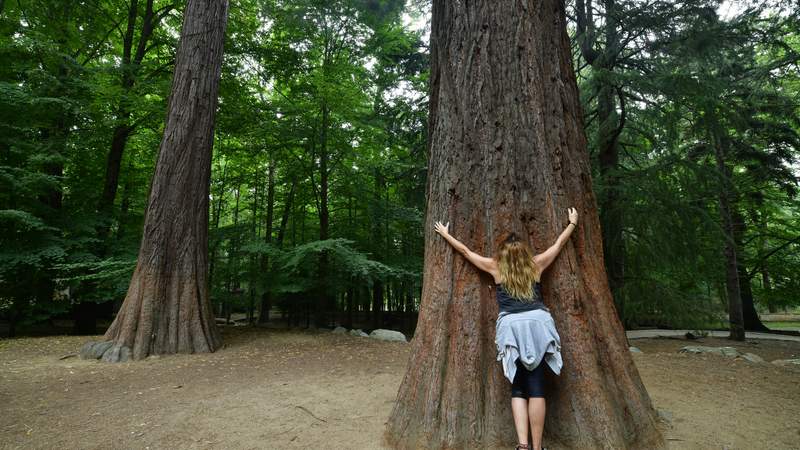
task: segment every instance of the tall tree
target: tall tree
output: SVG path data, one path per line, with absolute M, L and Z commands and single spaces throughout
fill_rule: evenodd
M 665 443 L 657 427 L 651 402 L 631 358 L 621 322 L 616 315 L 603 264 L 602 241 L 577 90 L 572 64 L 563 3 L 557 0 L 513 2 L 450 2 L 442 0 L 433 3 L 428 196 L 423 287 L 419 320 L 406 373 L 388 424 L 386 439 L 397 448 L 487 448 L 511 443 L 514 435 L 509 404 L 509 384 L 495 360 L 494 323 L 497 311 L 490 279 L 456 255 L 431 231 L 434 220 L 446 220 L 471 248 L 489 255 L 508 231 L 528 237 L 537 251 L 544 251 L 564 227 L 567 207 L 573 206 L 583 213 L 583 223 L 544 279 L 545 295 L 561 334 L 565 365 L 548 396 L 549 400 L 545 431 L 548 442 L 571 448 L 664 448 Z
M 619 138 L 625 124 L 625 107 L 623 94 L 612 74 L 617 68 L 617 60 L 622 50 L 619 27 L 620 9 L 615 0 L 601 0 L 604 9 L 603 46 L 597 44 L 600 40 L 593 21 L 594 7 L 591 0 L 576 0 L 576 21 L 580 53 L 583 58 L 592 68 L 591 94 L 596 100 L 596 118 L 597 124 L 595 140 L 597 149 L 600 188 L 598 194 L 598 200 L 602 227 L 605 261 L 611 292 L 620 311 L 624 306 L 622 291 L 624 280 L 625 254 L 623 235 L 623 210 L 620 204 L 619 145 Z M 621 114 L 616 113 L 619 107 Z
M 228 8 L 227 0 L 188 0 L 176 60 L 172 92 L 145 219 L 143 238 L 136 267 L 124 302 L 115 320 L 104 335 L 105 341 L 88 343 L 81 352 L 84 357 L 96 357 L 111 362 L 143 358 L 151 354 L 215 351 L 222 342 L 214 321 L 208 294 L 208 217 L 210 172 L 215 116 Z
M 138 0 L 131 0 L 128 8 L 127 23 L 122 39 L 122 51 L 120 69 L 120 78 L 121 94 L 114 111 L 117 122 L 113 129 L 110 149 L 107 158 L 103 191 L 99 201 L 98 208 L 101 212 L 107 213 L 113 205 L 116 197 L 123 154 L 129 137 L 134 131 L 136 126 L 131 120 L 132 114 L 129 96 L 133 94 L 133 89 L 138 77 L 143 60 L 146 55 L 154 46 L 149 44 L 154 32 L 164 17 L 176 6 L 170 3 L 159 9 L 154 9 L 154 0 L 147 0 L 138 39 L 135 39 L 136 27 L 139 14 Z

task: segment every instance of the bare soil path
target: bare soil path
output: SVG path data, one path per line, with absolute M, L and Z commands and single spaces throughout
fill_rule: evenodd
M 88 337 L 65 336 L 0 340 L 0 448 L 88 449 L 381 449 L 384 424 L 389 414 L 409 356 L 409 345 L 323 332 L 228 328 L 222 331 L 226 346 L 214 354 L 182 355 L 154 358 L 134 363 L 112 364 L 61 357 L 75 352 Z M 692 341 L 642 338 L 631 342 L 645 352 L 633 356 L 656 407 L 671 419 L 663 425 L 672 449 L 800 449 L 800 368 L 760 364 L 715 355 L 691 355 L 676 352 L 683 345 L 733 346 L 741 351 L 754 353 L 768 360 L 800 357 L 800 342 L 755 340 L 740 344 L 714 337 Z

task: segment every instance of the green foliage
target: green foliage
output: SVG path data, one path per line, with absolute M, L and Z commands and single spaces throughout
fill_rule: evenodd
M 261 300 L 322 310 L 349 294 L 363 311 L 375 292 L 389 305 L 407 292 L 418 302 L 424 251 L 423 232 L 426 178 L 428 54 L 425 41 L 427 2 L 344 0 L 238 0 L 231 5 L 216 126 L 209 205 L 209 288 L 220 313 L 257 309 Z M 619 200 L 601 212 L 623 216 L 624 287 L 616 303 L 626 324 L 702 327 L 725 316 L 724 262 L 720 253 L 726 238 L 717 205 L 722 187 L 728 190 L 743 225 L 736 237 L 741 262 L 758 307 L 774 309 L 799 305 L 798 146 L 800 142 L 798 57 L 800 50 L 797 12 L 781 1 L 748 5 L 722 17 L 716 0 L 595 2 L 592 28 L 574 27 L 576 61 L 599 199 L 613 193 Z M 157 20 L 140 61 L 134 61 L 148 2 L 138 1 L 129 58 L 125 44 L 130 2 L 24 0 L 0 3 L 0 211 L 0 315 L 12 323 L 25 324 L 68 312 L 73 303 L 122 300 L 135 264 L 152 173 L 161 138 L 183 2 L 160 0 L 152 2 Z M 122 130 L 126 136 L 112 206 L 102 204 L 113 139 Z M 599 168 L 601 148 L 613 141 L 619 156 L 613 168 Z M 715 167 L 713 149 L 723 141 L 729 185 Z M 601 102 L 611 102 L 605 118 L 600 120 Z M 69 286 L 70 300 L 58 294 Z
M 376 280 L 387 280 L 392 278 L 417 277 L 421 274 L 400 268 L 392 267 L 371 259 L 365 254 L 353 248 L 354 241 L 342 238 L 313 241 L 284 250 L 262 241 L 252 241 L 244 245 L 241 250 L 244 254 L 266 256 L 273 260 L 272 270 L 277 276 L 272 278 L 270 284 L 266 289 L 277 294 L 308 291 L 312 290 L 319 275 L 318 268 L 319 256 L 324 253 L 328 256 L 331 265 L 334 269 L 327 275 L 333 279 L 346 281 L 335 284 L 335 289 L 341 291 L 350 286 L 356 286 L 364 284 L 370 285 Z
M 725 269 L 722 248 L 726 239 L 736 239 L 738 258 L 748 275 L 739 284 L 750 284 L 758 307 L 800 304 L 795 277 L 783 271 L 782 267 L 796 267 L 797 238 L 797 168 L 800 143 L 797 95 L 798 15 L 783 3 L 765 3 L 742 9 L 725 18 L 719 17 L 718 3 L 701 1 L 640 3 L 641 2 L 600 2 L 604 6 L 613 5 L 614 11 L 602 10 L 593 35 L 586 33 L 576 35 L 576 41 L 591 40 L 599 57 L 594 64 L 584 64 L 586 52 L 580 52 L 578 60 L 591 154 L 597 156 L 603 143 L 598 98 L 604 87 L 614 90 L 614 110 L 609 121 L 617 128 L 619 163 L 609 173 L 594 172 L 598 195 L 616 191 L 618 212 L 623 216 L 624 287 L 616 301 L 626 324 L 663 325 L 689 328 L 726 316 Z M 718 206 L 720 192 L 726 192 L 733 204 L 735 217 L 742 218 L 733 238 L 724 233 Z M 759 271 L 779 267 L 779 280 L 791 289 L 764 288 Z M 718 171 L 715 162 L 715 145 L 722 145 L 728 182 Z M 593 36 L 618 38 L 619 47 L 610 47 L 602 38 L 592 41 Z

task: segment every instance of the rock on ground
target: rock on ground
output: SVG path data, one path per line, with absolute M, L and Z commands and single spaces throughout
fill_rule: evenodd
M 370 333 L 369 337 L 382 340 L 389 341 L 394 341 L 407 342 L 405 336 L 401 333 L 397 331 L 382 329 L 376 329 Z
M 337 334 L 343 334 L 347 333 L 347 329 L 343 327 L 339 326 L 336 327 L 336 328 L 332 330 L 332 333 Z
M 800 366 L 800 359 L 784 359 L 780 360 L 775 360 L 771 363 L 779 366 Z
M 660 418 L 665 422 L 671 423 L 673 419 L 673 413 L 670 411 L 665 409 L 657 408 L 657 413 L 659 417 Z
M 696 346 L 686 346 L 682 348 L 681 347 L 680 352 L 685 353 L 716 353 L 724 356 L 731 357 L 736 357 L 742 355 L 733 347 L 718 347 Z
M 757 355 L 752 353 L 744 353 L 741 357 L 750 362 L 757 363 L 763 363 L 764 359 Z
M 351 329 L 349 332 L 349 334 L 354 336 L 361 337 L 368 337 L 368 335 L 360 329 Z

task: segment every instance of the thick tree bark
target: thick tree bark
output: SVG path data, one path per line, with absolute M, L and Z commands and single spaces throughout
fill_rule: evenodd
M 146 212 L 143 236 L 136 267 L 124 302 L 114 321 L 105 334 L 105 342 L 87 344 L 82 351 L 83 357 L 96 357 L 111 362 L 124 360 L 128 358 L 141 359 L 151 354 L 206 352 L 216 350 L 222 342 L 211 310 L 208 281 L 208 234 L 209 186 L 214 124 L 228 6 L 227 0 L 188 0 L 178 50 L 169 107 Z
M 545 440 L 548 448 L 605 449 L 657 449 L 666 447 L 650 400 L 631 357 L 623 328 L 615 311 L 604 268 L 602 240 L 566 26 L 564 4 L 559 0 L 454 2 L 439 0 L 433 2 L 429 161 L 423 289 L 418 324 L 412 344 L 412 354 L 388 424 L 386 439 L 395 448 L 506 448 L 516 442 L 510 407 L 510 385 L 496 359 L 494 336 L 497 309 L 491 277 L 478 271 L 432 231 L 435 220 L 450 221 L 451 232 L 480 254 L 493 254 L 500 242 L 511 230 L 528 237 L 538 253 L 553 243 L 566 224 L 567 208 L 574 205 L 583 216 L 578 229 L 544 278 L 544 298 L 552 312 L 562 339 L 564 366 L 560 377 L 549 377 Z

